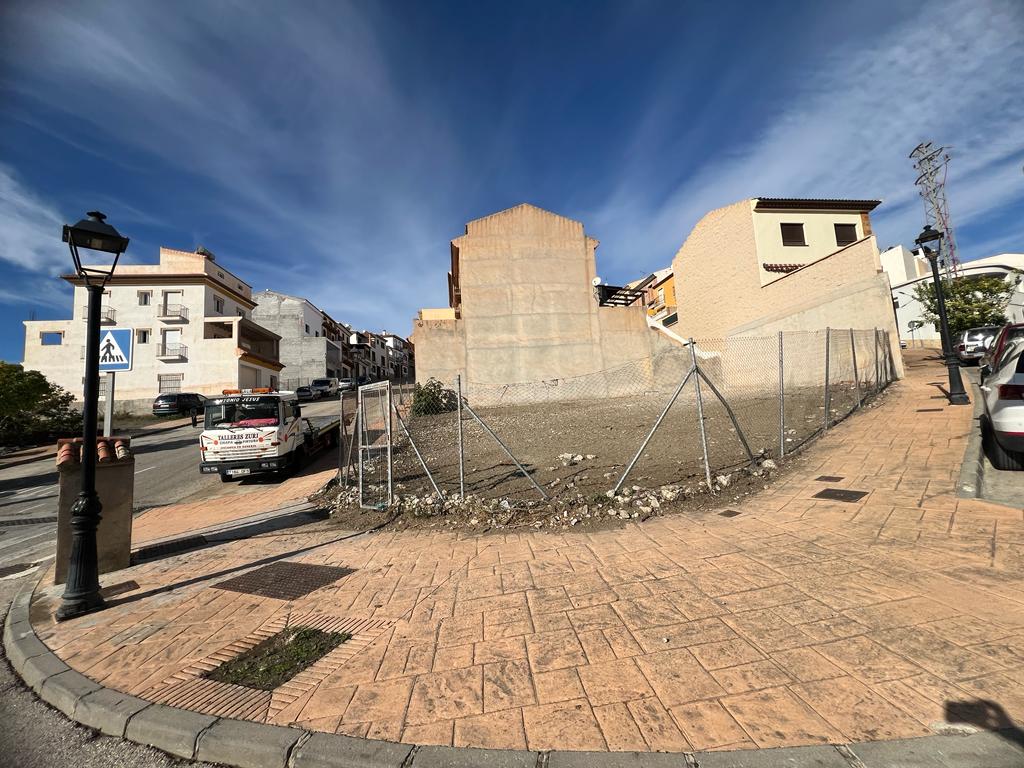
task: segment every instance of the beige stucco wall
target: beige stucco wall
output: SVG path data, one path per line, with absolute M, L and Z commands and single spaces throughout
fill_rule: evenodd
M 856 224 L 858 240 L 865 237 L 859 212 L 817 211 L 796 210 L 792 211 L 754 211 L 756 200 L 750 200 L 749 204 L 752 215 L 755 245 L 761 264 L 808 264 L 836 251 L 839 247 L 836 242 L 834 224 Z M 782 223 L 803 223 L 806 246 L 783 246 L 780 227 Z M 782 278 L 784 274 L 769 272 L 762 269 L 760 273 L 762 284 L 766 284 Z
M 591 284 L 596 274 L 595 251 L 599 241 L 587 236 L 581 223 L 529 205 L 523 205 L 468 223 L 466 233 L 452 242 L 458 250 L 461 296 L 461 318 L 457 320 L 430 320 L 420 316 L 414 328 L 418 382 L 434 377 L 449 381 L 460 371 L 469 390 L 476 384 L 481 390 L 498 385 L 586 376 L 632 361 L 649 359 L 656 351 L 673 344 L 647 328 L 644 310 L 640 305 L 624 308 L 598 307 Z M 594 385 L 594 397 L 605 394 L 603 382 Z
M 681 335 L 707 339 L 719 339 L 734 336 L 772 335 L 778 331 L 822 331 L 827 327 L 866 330 L 876 328 L 888 331 L 899 376 L 903 371 L 887 278 L 881 270 L 877 245 L 872 235 L 762 286 L 761 263 L 769 262 L 757 250 L 756 219 L 765 214 L 753 212 L 750 201 L 743 201 L 711 212 L 700 220 L 673 260 L 680 322 L 673 328 Z M 777 232 L 778 220 L 773 225 Z

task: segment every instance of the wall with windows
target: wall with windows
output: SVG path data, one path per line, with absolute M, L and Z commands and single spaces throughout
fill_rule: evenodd
M 797 264 L 806 265 L 866 236 L 860 214 L 856 212 L 847 213 L 836 211 L 752 211 L 754 244 L 762 266 L 760 275 L 761 284 L 765 285 L 783 277 L 784 273 L 770 272 L 762 268 L 764 264 Z M 783 238 L 783 224 L 799 226 L 787 229 L 794 237 L 791 242 L 798 242 L 802 233 L 803 244 L 785 245 Z M 851 230 L 854 235 L 852 241 L 845 238 Z

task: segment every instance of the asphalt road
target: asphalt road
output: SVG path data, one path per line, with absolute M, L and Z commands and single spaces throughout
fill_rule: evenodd
M 22 572 L 34 572 L 38 564 L 46 562 L 54 554 L 55 522 L 57 514 L 57 471 L 51 456 L 30 463 L 0 470 L 0 578 L 13 577 Z M 239 493 L 249 485 L 277 481 L 259 476 L 232 483 L 222 483 L 218 476 L 199 474 L 198 430 L 186 425 L 166 432 L 132 438 L 132 446 L 135 457 L 135 510 L 210 497 L 220 497 Z M 303 414 L 311 416 L 337 414 L 341 406 L 336 399 L 303 404 Z M 352 407 L 346 399 L 346 408 Z
M 26 768 L 61 768 L 72 765 L 82 768 L 174 768 L 188 766 L 202 768 L 207 764 L 178 760 L 159 751 L 102 735 L 73 723 L 38 699 L 13 673 L 0 645 L 0 754 L 11 764 Z M 57 506 L 57 473 L 52 456 L 24 465 L 0 470 L 0 616 L 5 616 L 11 601 L 22 583 L 37 578 L 39 569 L 54 556 Z M 135 504 L 137 511 L 153 506 L 238 493 L 248 484 L 276 481 L 256 477 L 236 483 L 222 483 L 217 476 L 199 474 L 198 431 L 189 425 L 158 434 L 133 438 L 132 443 L 136 459 Z M 338 414 L 340 406 L 336 399 L 303 404 L 304 416 Z

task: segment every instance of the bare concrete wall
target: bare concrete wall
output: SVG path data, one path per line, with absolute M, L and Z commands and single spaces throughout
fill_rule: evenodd
M 459 286 L 461 290 L 461 318 L 457 320 L 417 320 L 414 333 L 418 382 L 434 377 L 448 382 L 461 372 L 468 388 L 479 385 L 481 392 L 493 386 L 586 376 L 632 361 L 649 359 L 657 350 L 673 346 L 672 342 L 647 328 L 644 310 L 639 305 L 625 308 L 598 307 L 591 283 L 596 274 L 595 253 L 599 241 L 587 236 L 581 223 L 529 205 L 523 205 L 468 223 L 465 234 L 452 242 L 459 254 Z

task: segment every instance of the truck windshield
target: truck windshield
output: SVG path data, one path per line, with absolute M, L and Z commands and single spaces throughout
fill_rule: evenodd
M 275 398 L 271 399 L 255 398 L 247 398 L 240 400 L 206 405 L 205 414 L 205 429 L 217 429 L 237 427 L 254 427 L 275 426 L 279 425 L 279 401 Z

